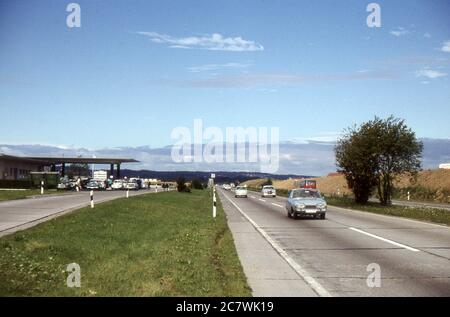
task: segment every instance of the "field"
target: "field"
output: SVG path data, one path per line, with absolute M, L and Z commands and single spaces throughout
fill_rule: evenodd
M 222 208 L 218 205 L 218 218 L 212 219 L 210 191 L 195 191 L 191 193 L 181 193 L 173 192 L 143 195 L 126 199 L 120 199 L 96 205 L 95 209 L 83 208 L 29 229 L 4 237 L 0 239 L 0 296 L 250 296 L 251 292 L 246 282 Z M 81 287 L 68 288 L 66 266 L 71 263 L 78 263 L 81 269 Z
M 409 191 L 411 200 L 422 201 L 450 203 L 450 170 L 437 169 L 439 170 L 427 170 L 419 172 L 417 179 L 412 179 L 407 175 L 399 177 L 394 184 L 395 188 L 394 194 L 394 198 L 401 199 L 406 199 Z M 341 175 L 334 175 L 315 178 L 319 190 L 326 195 L 331 196 L 350 196 L 351 192 L 347 186 L 345 178 Z M 273 180 L 274 186 L 278 189 L 283 189 L 288 190 L 296 187 L 298 183 L 296 180 L 290 179 L 288 180 Z M 248 186 L 255 187 L 259 187 L 266 179 L 261 180 L 252 180 L 245 182 Z

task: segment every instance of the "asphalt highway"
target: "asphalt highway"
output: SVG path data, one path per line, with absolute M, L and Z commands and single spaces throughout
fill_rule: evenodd
M 450 227 L 406 219 L 350 210 L 329 206 L 326 220 L 308 218 L 292 219 L 287 217 L 284 197 L 262 198 L 259 193 L 249 192 L 248 198 L 235 198 L 233 193 L 219 188 L 221 199 L 229 202 L 230 208 L 237 208 L 283 258 L 291 265 L 315 293 L 320 296 L 450 296 Z M 380 268 L 379 283 L 377 283 L 377 268 Z
M 50 195 L 36 196 L 33 198 L 19 199 L 0 202 L 0 237 L 11 233 L 31 227 L 39 223 L 56 217 L 79 208 L 90 205 L 90 191 L 81 191 L 79 192 L 69 192 L 62 195 Z M 94 191 L 94 205 L 98 203 L 126 196 L 126 191 Z M 129 191 L 129 197 L 152 192 L 155 192 L 155 189 L 147 189 L 149 190 Z

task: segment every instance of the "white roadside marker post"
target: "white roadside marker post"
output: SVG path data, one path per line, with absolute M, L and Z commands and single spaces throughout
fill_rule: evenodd
M 408 190 L 407 195 L 407 199 L 409 202 L 410 198 L 410 193 Z
M 91 208 L 94 208 L 94 203 L 93 190 L 91 190 L 90 193 L 90 202 Z
M 41 191 L 40 192 L 42 196 L 44 193 L 44 180 L 41 180 Z
M 213 188 L 213 218 L 216 218 L 216 199 L 215 188 Z
M 126 192 L 126 198 L 129 198 L 129 189 L 127 189 Z
M 216 218 L 216 195 L 214 183 L 215 175 L 213 172 L 211 175 L 212 182 L 213 194 L 213 218 Z

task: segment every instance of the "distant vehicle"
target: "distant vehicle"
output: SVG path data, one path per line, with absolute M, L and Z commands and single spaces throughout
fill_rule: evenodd
M 100 183 L 94 180 L 92 180 L 88 182 L 85 187 L 88 190 L 99 190 L 104 188 Z
M 77 182 L 75 181 L 77 180 L 70 179 L 68 183 L 68 189 L 72 189 L 70 190 L 76 189 Z
M 289 192 L 288 198 L 286 202 L 286 206 L 287 214 L 289 218 L 296 218 L 299 216 L 307 215 L 312 216 L 318 218 L 325 219 L 327 208 L 327 204 L 325 200 L 321 195 L 319 191 L 314 189 L 294 189 Z
M 58 190 L 62 190 L 69 189 L 69 182 L 63 181 L 65 182 L 62 182 L 58 183 L 57 188 Z
M 231 190 L 231 185 L 229 184 L 223 184 L 222 188 L 223 186 L 223 189 L 227 190 Z
M 124 189 L 131 190 L 139 190 L 139 185 L 137 181 L 135 180 L 131 180 L 129 181 L 124 183 L 123 185 Z
M 243 197 L 247 198 L 247 187 L 245 186 L 237 186 L 235 189 L 235 195 L 236 199 L 238 197 Z
M 111 186 L 112 189 L 115 190 L 123 189 L 124 187 L 124 181 L 119 179 L 116 179 Z
M 141 188 L 144 189 L 148 189 L 149 187 L 148 183 L 144 181 L 141 180 Z
M 133 182 L 137 183 L 138 188 L 136 189 L 140 189 L 143 188 L 143 183 L 145 183 L 141 180 L 143 179 L 137 178 L 130 178 L 129 182 Z
M 261 196 L 264 197 L 276 197 L 276 189 L 271 185 L 264 185 L 261 191 Z
M 99 187 L 99 189 L 104 190 L 105 190 L 107 186 L 106 187 L 105 181 L 98 181 L 97 179 L 97 183 Z
M 314 180 L 302 180 L 299 187 L 305 189 L 316 189 L 316 181 Z

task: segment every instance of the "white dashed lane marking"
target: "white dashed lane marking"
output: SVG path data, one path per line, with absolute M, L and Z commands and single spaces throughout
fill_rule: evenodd
M 366 232 L 362 230 L 351 227 L 349 227 L 349 229 L 366 235 L 379 240 L 386 242 L 399 247 L 415 252 L 419 252 L 420 250 L 410 247 L 406 245 L 402 244 L 396 242 L 379 236 Z

